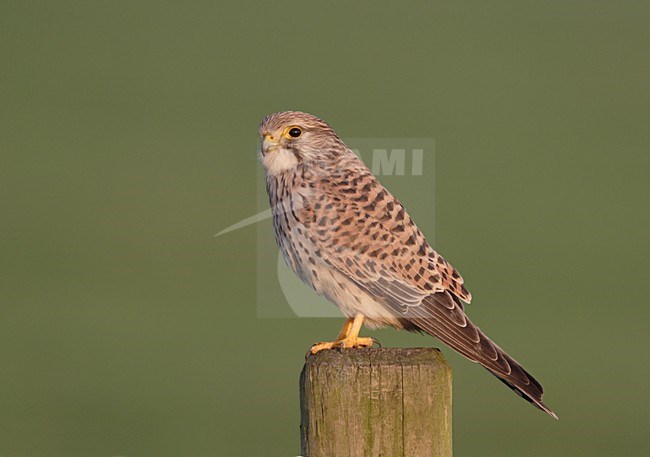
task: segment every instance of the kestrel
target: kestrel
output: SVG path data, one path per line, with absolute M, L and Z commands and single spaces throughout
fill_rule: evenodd
M 333 348 L 371 347 L 376 340 L 358 335 L 363 323 L 372 329 L 386 326 L 430 334 L 473 362 L 479 363 L 522 397 L 555 418 L 554 412 L 542 403 L 543 387 L 514 360 L 475 326 L 464 313 L 464 303 L 470 303 L 471 296 L 457 270 L 432 248 L 400 202 L 383 187 L 367 167 L 343 142 L 329 125 L 315 116 L 301 112 L 290 111 L 271 114 L 265 118 L 258 129 L 263 141 L 259 153 L 265 172 L 277 244 L 288 265 L 306 284 L 339 307 L 347 319 L 337 338 L 332 342 L 318 343 L 311 347 L 311 353 Z

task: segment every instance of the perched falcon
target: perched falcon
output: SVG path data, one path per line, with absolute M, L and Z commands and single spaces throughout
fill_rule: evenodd
M 432 249 L 401 203 L 382 186 L 365 165 L 343 142 L 326 122 L 310 114 L 290 111 L 268 115 L 258 128 L 261 138 L 260 159 L 265 169 L 267 190 L 272 210 L 276 242 L 285 260 L 295 273 L 318 293 L 337 305 L 348 318 L 335 341 L 315 344 L 310 352 L 334 348 L 371 347 L 375 340 L 357 336 L 363 323 L 372 328 L 387 326 L 427 333 L 437 338 L 470 360 L 479 363 L 521 396 L 552 416 L 558 418 L 542 401 L 543 387 L 516 362 L 469 320 L 464 311 L 464 303 L 470 303 L 471 296 L 457 270 Z

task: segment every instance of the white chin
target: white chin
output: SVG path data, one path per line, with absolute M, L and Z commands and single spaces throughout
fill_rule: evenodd
M 277 149 L 277 150 L 268 152 L 262 156 L 262 162 L 268 174 L 272 175 L 276 175 L 295 167 L 298 163 L 298 160 L 292 152 L 286 149 Z

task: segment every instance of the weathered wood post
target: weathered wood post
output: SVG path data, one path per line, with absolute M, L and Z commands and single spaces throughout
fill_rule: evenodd
M 395 348 L 326 350 L 308 357 L 300 378 L 301 424 L 301 455 L 305 457 L 366 457 L 379 456 L 402 457 L 452 457 L 451 424 L 451 370 L 440 350 L 428 348 L 401 349 Z

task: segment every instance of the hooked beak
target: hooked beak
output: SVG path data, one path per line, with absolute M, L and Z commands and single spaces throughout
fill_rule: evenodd
M 278 149 L 279 143 L 275 140 L 274 136 L 270 134 L 266 134 L 263 139 L 262 148 L 262 154 L 264 155 L 270 152 L 274 151 Z

